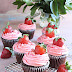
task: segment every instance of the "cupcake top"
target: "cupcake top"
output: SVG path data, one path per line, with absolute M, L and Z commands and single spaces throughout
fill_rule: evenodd
M 2 38 L 9 40 L 15 39 L 19 39 L 17 38 L 22 36 L 22 35 L 19 31 L 15 30 L 12 30 L 12 28 L 9 24 L 9 22 L 7 25 L 3 30 Z
M 27 30 L 36 29 L 36 25 L 34 23 L 35 20 L 28 18 L 26 18 L 24 23 L 18 25 L 18 28 L 22 30 Z
M 15 39 L 19 39 L 17 38 L 22 36 L 22 35 L 19 31 L 15 30 L 11 31 L 13 32 L 2 34 L 2 38 L 9 40 Z
M 45 51 L 42 46 L 41 48 L 38 44 L 35 48 L 35 50 L 33 50 L 24 55 L 23 60 L 23 62 L 27 65 L 34 66 L 38 67 L 36 66 L 41 66 L 45 65 L 49 62 L 49 58 L 47 53 L 45 53 Z
M 29 53 L 27 52 L 31 51 L 31 49 L 35 49 L 35 44 L 28 40 L 30 39 L 25 35 L 24 34 L 24 38 L 20 38 L 18 42 L 16 42 L 13 46 L 13 50 L 20 53 Z
M 52 44 L 51 42 L 48 46 L 47 44 L 47 50 L 48 54 L 56 56 L 60 56 L 68 53 L 68 49 L 67 48 L 64 44 L 64 42 L 62 38 L 58 38 L 58 40 L 56 40 L 54 39 Z
M 52 38 L 50 38 L 44 34 L 40 36 L 37 40 L 37 42 L 41 43 L 48 44 L 53 42 L 54 37 Z

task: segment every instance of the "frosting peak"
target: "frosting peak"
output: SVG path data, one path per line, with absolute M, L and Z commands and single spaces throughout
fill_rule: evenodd
M 61 47 L 51 44 L 50 44 L 48 45 L 47 46 L 47 50 L 48 54 L 50 54 L 56 56 L 60 56 L 68 53 L 68 50 L 66 46 L 64 45 Z
M 50 61 L 49 60 L 48 54 L 41 54 L 43 55 L 36 54 L 32 51 L 24 55 L 23 60 L 24 63 L 31 66 L 40 66 L 47 65 L 45 64 Z

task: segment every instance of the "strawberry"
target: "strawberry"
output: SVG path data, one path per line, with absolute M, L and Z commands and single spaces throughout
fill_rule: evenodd
M 51 38 L 54 37 L 55 37 L 55 33 L 53 29 L 51 28 L 47 28 L 45 35 Z
M 19 39 L 19 41 L 18 42 L 22 44 L 28 44 L 29 39 L 27 35 L 24 35 L 24 37 Z
M 67 61 L 66 64 L 64 64 L 60 65 L 57 71 L 58 72 L 68 72 L 68 70 L 71 72 L 71 65 L 67 64 L 69 63 Z
M 9 58 L 11 57 L 12 53 L 9 51 L 11 50 L 9 50 L 5 48 L 4 48 L 2 52 L 1 57 L 2 59 Z
M 61 47 L 64 45 L 64 40 L 66 39 L 59 37 L 58 37 L 53 40 L 53 44 L 58 46 Z
M 24 23 L 30 25 L 32 25 L 33 24 L 32 20 L 28 20 L 28 18 L 26 18 Z
M 46 48 L 45 50 L 44 45 L 40 44 L 41 45 L 36 45 L 35 50 L 35 54 L 40 54 L 41 55 L 46 53 Z
M 9 21 L 8 23 L 4 30 L 3 29 L 3 34 L 10 33 L 12 32 L 12 28 L 9 24 Z
M 48 28 L 57 29 L 57 28 L 53 23 L 53 26 L 50 22 L 47 27 Z

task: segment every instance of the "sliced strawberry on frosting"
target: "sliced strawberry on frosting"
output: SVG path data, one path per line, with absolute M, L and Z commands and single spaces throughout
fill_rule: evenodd
M 67 64 L 69 63 L 67 61 L 66 64 L 64 64 L 60 65 L 57 71 L 58 72 L 72 72 L 71 65 Z
M 29 40 L 29 37 L 26 35 L 24 35 L 24 37 L 19 39 L 19 41 L 18 42 L 22 44 L 28 44 Z
M 4 48 L 2 52 L 1 57 L 3 59 L 10 58 L 12 54 L 10 50 L 11 49 L 5 48 Z
M 46 53 L 46 48 L 45 50 L 46 46 L 44 44 L 40 44 L 36 46 L 35 49 L 35 54 L 40 54 L 41 55 Z
M 51 38 L 56 36 L 55 35 L 54 29 L 50 28 L 47 28 L 45 35 Z
M 58 46 L 61 47 L 64 45 L 64 40 L 66 39 L 59 37 L 58 37 L 53 40 L 53 44 Z

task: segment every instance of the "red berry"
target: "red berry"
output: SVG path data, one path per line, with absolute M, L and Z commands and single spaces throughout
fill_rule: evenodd
M 12 30 L 12 28 L 9 24 L 8 27 L 8 29 Z
M 54 29 L 52 32 L 49 33 L 46 29 L 46 36 L 51 37 L 49 38 L 55 37 Z
M 13 32 L 12 31 L 12 30 L 6 28 L 5 31 L 3 31 L 4 34 L 9 33 Z
M 18 42 L 22 44 L 28 44 L 29 39 L 27 35 L 24 35 L 24 37 L 19 39 L 19 41 Z
M 26 18 L 24 23 L 30 25 L 32 25 L 33 24 L 32 20 L 28 20 L 28 18 Z
M 57 71 L 58 72 L 68 72 L 67 68 L 66 70 L 66 65 L 62 64 L 63 65 L 60 65 Z
M 64 40 L 61 38 L 56 38 L 53 40 L 53 44 L 58 46 L 61 47 L 64 45 Z
M 35 54 L 40 54 L 41 55 L 46 53 L 46 50 L 42 47 L 39 45 L 38 44 L 35 48 Z
M 50 28 L 51 27 L 51 23 L 49 23 L 47 27 Z
M 9 50 L 4 48 L 1 55 L 1 58 L 5 59 L 6 58 L 10 58 L 12 54 Z

